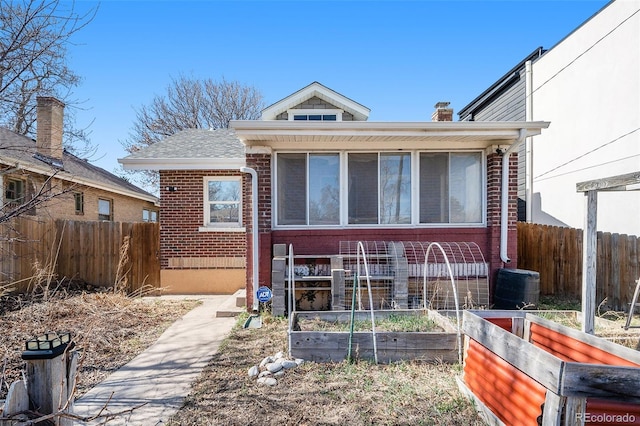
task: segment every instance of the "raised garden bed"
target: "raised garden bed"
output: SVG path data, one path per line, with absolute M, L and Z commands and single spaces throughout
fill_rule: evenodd
M 610 342 L 530 313 L 509 311 L 464 311 L 463 329 L 466 336 L 464 376 L 460 387 L 471 396 L 490 424 L 526 425 L 531 424 L 557 425 L 564 424 L 620 424 L 637 424 L 640 420 L 640 352 Z
M 453 363 L 458 361 L 457 332 L 453 322 L 435 311 L 415 310 L 374 310 L 376 326 L 376 340 L 378 359 L 381 364 L 403 360 L 440 361 Z M 292 329 L 290 333 L 290 347 L 292 356 L 318 362 L 339 362 L 347 358 L 349 345 L 350 311 L 319 311 L 315 312 L 294 312 L 292 319 Z M 351 355 L 358 359 L 374 360 L 373 336 L 369 311 L 357 311 L 355 315 L 353 338 Z

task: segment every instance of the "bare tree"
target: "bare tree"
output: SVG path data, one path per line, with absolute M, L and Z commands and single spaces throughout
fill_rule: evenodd
M 227 128 L 231 119 L 258 119 L 263 106 L 262 94 L 252 86 L 246 86 L 238 82 L 224 79 L 218 82 L 210 79 L 198 80 L 181 76 L 171 82 L 165 95 L 156 96 L 148 106 L 143 105 L 136 112 L 136 118 L 128 139 L 120 142 L 127 152 L 133 153 L 162 140 L 184 129 L 210 129 Z M 158 173 L 151 171 L 134 171 L 121 169 L 122 177 L 130 177 L 151 191 L 158 185 Z
M 0 0 L 0 124 L 16 133 L 31 137 L 35 137 L 36 105 L 36 96 L 53 96 L 64 101 L 68 106 L 78 102 L 70 99 L 72 89 L 78 85 L 81 78 L 67 67 L 67 47 L 72 36 L 86 26 L 98 12 L 96 7 L 82 14 L 76 13 L 73 2 L 65 2 L 61 0 Z M 88 152 L 92 150 L 86 129 L 78 129 L 72 125 L 74 114 L 69 111 L 65 125 L 65 146 L 71 150 Z

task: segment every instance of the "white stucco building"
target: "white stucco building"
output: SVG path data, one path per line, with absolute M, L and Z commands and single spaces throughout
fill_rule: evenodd
M 584 227 L 585 213 L 584 195 L 576 191 L 576 183 L 640 171 L 640 2 L 635 0 L 614 0 L 549 50 L 539 49 L 459 112 L 461 120 L 487 121 L 500 120 L 543 120 L 551 123 L 548 130 L 520 149 L 519 197 L 526 206 L 526 221 L 579 228 Z M 602 192 L 598 199 L 598 230 L 640 236 L 640 191 L 622 192 Z

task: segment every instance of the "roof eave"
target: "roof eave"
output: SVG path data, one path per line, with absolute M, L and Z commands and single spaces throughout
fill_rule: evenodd
M 240 158 L 150 158 L 132 158 L 126 157 L 117 160 L 125 170 L 219 170 L 235 170 L 246 165 L 246 161 L 244 157 Z
M 156 203 L 159 199 L 152 195 L 129 190 L 121 187 L 117 187 L 92 180 L 72 175 L 72 174 L 64 170 L 55 170 L 38 167 L 19 161 L 13 163 L 3 162 L 4 163 L 29 172 L 45 176 L 54 176 L 58 179 L 94 188 L 151 202 Z
M 508 137 L 518 138 L 521 129 L 525 129 L 528 136 L 534 136 L 541 133 L 541 130 L 548 127 L 550 123 L 542 121 L 518 122 L 368 122 L 345 122 L 319 123 L 280 121 L 260 121 L 238 120 L 230 122 L 230 126 L 234 128 L 239 139 L 245 143 L 250 140 L 252 136 L 263 135 L 306 136 L 365 136 L 383 136 L 399 138 L 403 137 L 438 136 L 461 136 L 468 137 L 476 135 L 486 138 L 491 135 L 501 138 Z

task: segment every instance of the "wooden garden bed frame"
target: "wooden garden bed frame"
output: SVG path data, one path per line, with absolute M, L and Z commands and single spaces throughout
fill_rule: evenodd
M 426 315 L 445 331 L 435 332 L 390 332 L 376 331 L 376 338 L 378 357 L 380 364 L 403 360 L 438 361 L 453 363 L 458 362 L 457 330 L 451 320 L 434 311 L 426 310 L 374 310 L 376 320 L 395 315 Z M 302 311 L 293 313 L 290 335 L 290 351 L 292 356 L 316 362 L 338 362 L 347 359 L 349 335 L 349 331 L 298 331 L 298 322 L 302 319 L 319 319 L 323 321 L 349 323 L 351 311 Z M 353 332 L 352 355 L 360 359 L 374 360 L 372 332 Z M 370 321 L 370 311 L 356 311 L 355 321 Z

